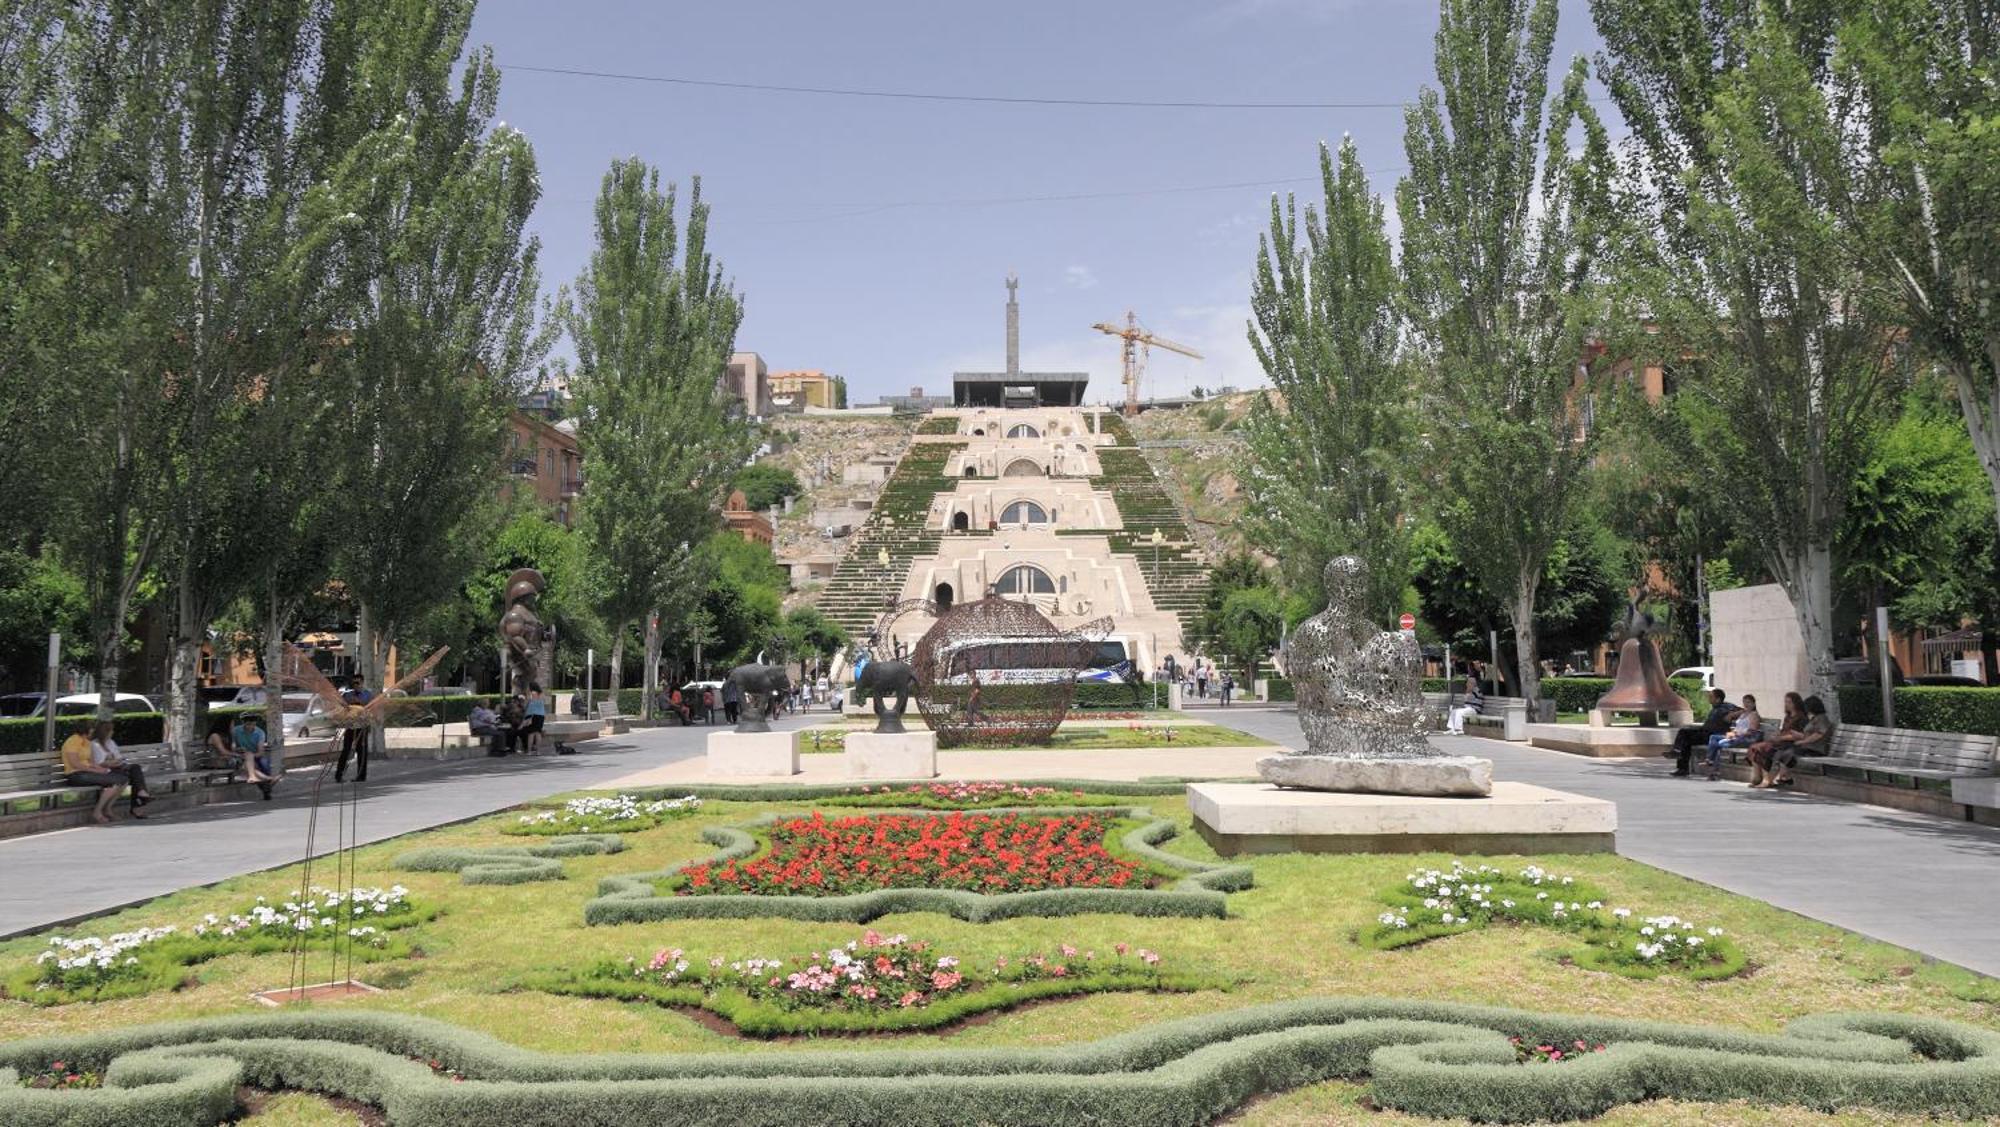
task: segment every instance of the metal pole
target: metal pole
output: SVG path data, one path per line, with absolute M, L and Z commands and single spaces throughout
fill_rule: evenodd
M 50 632 L 48 639 L 48 648 L 46 694 L 44 702 L 44 756 L 52 756 L 55 748 L 56 710 L 61 643 L 61 635 L 57 632 Z
M 594 648 L 587 648 L 586 657 L 585 682 L 585 715 L 589 716 L 595 707 L 594 696 Z
M 1498 697 L 1498 673 L 1499 667 L 1497 630 L 1489 630 L 1489 672 L 1488 683 L 1493 695 Z
M 1453 679 L 1451 649 L 1450 645 L 1446 644 L 1444 648 L 1444 678 L 1446 682 L 1446 705 L 1448 714 L 1450 709 L 1455 703 L 1455 679 Z
M 1883 721 L 1883 727 L 1895 728 L 1894 699 L 1894 688 L 1891 676 L 1891 660 L 1889 650 L 1889 615 L 1887 607 L 1878 605 L 1875 609 L 1875 630 L 1878 653 L 1877 659 Z

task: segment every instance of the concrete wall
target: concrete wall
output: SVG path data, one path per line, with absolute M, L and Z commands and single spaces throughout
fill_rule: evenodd
M 1771 584 L 1710 592 L 1709 600 L 1716 682 L 1734 702 L 1746 693 L 1756 696 L 1761 714 L 1781 716 L 1784 692 L 1805 690 L 1807 670 L 1805 648 L 1792 605 L 1782 586 Z

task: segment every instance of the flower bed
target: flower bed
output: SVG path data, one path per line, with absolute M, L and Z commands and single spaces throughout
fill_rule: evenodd
M 680 948 L 659 949 L 650 960 L 605 961 L 574 975 L 546 977 L 532 984 L 549 992 L 650 1002 L 672 1007 L 699 1007 L 729 1020 L 744 1036 L 763 1037 L 829 1032 L 895 1031 L 936 1028 L 977 1014 L 1038 999 L 1110 991 L 1175 991 L 1227 987 L 1230 983 L 1167 972 L 1158 953 L 1120 943 L 1103 953 L 1069 944 L 976 965 L 904 935 L 884 935 L 871 929 L 843 946 L 786 958 L 693 958 Z
M 590 796 L 568 800 L 562 806 L 521 815 L 515 823 L 503 826 L 501 832 L 511 835 L 549 836 L 592 833 L 630 833 L 650 829 L 666 821 L 690 815 L 701 807 L 703 801 L 694 795 L 646 801 L 628 793 L 612 796 Z
M 936 809 L 959 809 L 1007 806 L 1077 806 L 1118 805 L 1121 800 L 1112 796 L 1087 794 L 1081 790 L 1002 782 L 959 782 L 955 781 L 879 787 L 862 786 L 854 793 L 827 797 L 821 800 L 821 805 L 851 807 L 882 807 Z
M 828 817 L 816 810 L 811 816 L 780 821 L 768 828 L 767 851 L 753 859 L 698 863 L 682 869 L 672 891 L 684 897 L 719 894 L 835 896 L 893 888 L 952 889 L 986 894 L 1068 888 L 1141 889 L 1157 886 L 1159 877 L 1134 862 L 1111 855 L 1105 840 L 1117 822 L 1111 815 L 1092 813 L 1040 814 L 1015 811 L 929 815 L 888 815 Z
M 1632 909 L 1609 906 L 1602 892 L 1532 865 L 1513 873 L 1483 864 L 1472 868 L 1456 860 L 1449 870 L 1426 869 L 1412 874 L 1382 898 L 1390 907 L 1360 937 L 1364 945 L 1387 951 L 1504 922 L 1538 924 L 1577 934 L 1584 945 L 1569 956 L 1577 965 L 1636 978 L 1650 978 L 1673 971 L 1698 979 L 1725 978 L 1743 971 L 1746 959 L 1718 927 L 1706 927 L 1669 915 L 1635 917 Z
M 1094 825 L 1069 861 L 1089 860 L 1088 872 L 1104 879 L 1097 885 L 1075 883 L 1079 867 L 1051 854 L 1032 867 L 1024 854 L 1020 872 L 1009 877 L 1005 861 L 984 853 L 958 858 L 934 841 L 918 850 L 918 868 L 953 869 L 969 880 L 996 864 L 1003 883 L 956 887 L 913 881 L 871 839 L 855 865 L 834 864 L 831 888 L 827 865 L 784 872 L 787 862 L 778 865 L 766 889 L 745 888 L 745 872 L 770 859 L 773 828 L 784 823 L 811 823 L 815 818 L 801 813 L 770 813 L 738 826 L 711 826 L 701 836 L 721 849 L 704 861 L 671 870 L 618 875 L 601 879 L 597 897 L 584 904 L 585 923 L 598 926 L 673 919 L 714 918 L 776 918 L 861 923 L 899 912 L 940 912 L 978 923 L 1023 917 L 1093 914 L 1220 918 L 1227 915 L 1226 894 L 1252 886 L 1255 874 L 1248 866 L 1194 860 L 1156 848 L 1179 832 L 1176 824 L 1141 807 L 1054 807 L 970 812 L 945 815 L 891 815 L 906 825 L 1004 819 L 1025 824 Z M 1024 880 L 1033 875 L 1044 883 L 1019 891 L 1003 891 L 1005 880 Z M 842 894 L 839 883 L 866 877 L 879 883 Z M 702 890 L 689 889 L 695 873 L 710 881 Z M 840 820 L 862 825 L 878 820 L 858 816 Z M 732 888 L 715 885 L 720 873 L 728 873 Z M 1118 886 L 1110 879 L 1137 871 Z M 857 872 L 860 860 L 868 860 L 868 873 Z M 1071 884 L 1050 883 L 1056 872 Z
M 183 985 L 187 967 L 229 954 L 283 951 L 301 943 L 309 947 L 339 946 L 365 961 L 409 954 L 409 945 L 390 934 L 435 915 L 410 902 L 404 887 L 386 889 L 358 888 L 344 893 L 316 887 L 305 900 L 272 905 L 262 897 L 243 911 L 223 918 L 211 913 L 187 930 L 171 925 L 103 936 L 53 936 L 33 963 L 8 977 L 3 988 L 6 996 L 46 1005 L 127 997 Z
M 71 1066 L 68 1062 L 57 1060 L 52 1062 L 45 1068 L 20 1074 L 18 1087 L 47 1090 L 95 1089 L 103 1086 L 101 1073 L 84 1068 Z

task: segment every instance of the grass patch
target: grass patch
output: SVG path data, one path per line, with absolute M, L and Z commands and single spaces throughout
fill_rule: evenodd
M 1563 964 L 1573 938 L 1526 928 L 1489 928 L 1382 954 L 1353 941 L 1383 910 L 1377 895 L 1417 867 L 1447 867 L 1451 856 L 1292 855 L 1248 858 L 1233 866 L 1256 879 L 1227 897 L 1228 912 L 1205 916 L 1025 915 L 974 923 L 937 910 L 888 915 L 872 925 L 918 935 L 973 962 L 1069 943 L 1101 951 L 1120 941 L 1158 951 L 1169 965 L 1235 981 L 1231 993 L 1107 992 L 1012 1009 L 950 1030 L 951 1050 L 1041 1052 L 1065 1061 L 1102 1039 L 1185 1019 L 1312 998 L 1396 997 L 1408 1003 L 1502 1004 L 1549 1015 L 1587 1011 L 1597 1023 L 1638 1018 L 1746 1036 L 1777 1033 L 1804 1015 L 1861 1011 L 2000 1029 L 1994 980 L 1612 855 L 1483 859 L 1511 870 L 1537 862 L 1597 887 L 1610 903 L 1642 905 L 1723 927 L 1759 971 L 1708 983 L 1670 974 L 1647 982 Z M 622 836 L 623 852 L 561 858 L 569 879 L 495 888 L 466 886 L 457 871 L 405 872 L 392 866 L 399 856 L 420 849 L 488 849 L 539 845 L 500 833 L 515 811 L 361 847 L 355 854 L 357 884 L 407 884 L 413 897 L 443 910 L 420 928 L 424 957 L 374 966 L 368 977 L 386 993 L 264 1017 L 247 995 L 287 981 L 286 953 L 237 951 L 187 969 L 180 988 L 136 997 L 54 1006 L 0 1004 L 0 1043 L 30 1037 L 87 1043 L 93 1033 L 121 1031 L 104 1053 L 123 1052 L 145 1040 L 129 1030 L 155 1022 L 278 1022 L 240 1027 L 281 1038 L 255 1059 L 256 1085 L 326 1079 L 347 1092 L 414 1067 L 425 1084 L 437 1079 L 407 1059 L 431 1044 L 468 1050 L 453 1066 L 485 1062 L 487 1052 L 614 1053 L 603 1060 L 795 1052 L 724 1034 L 672 1009 L 515 989 L 542 968 L 587 966 L 668 945 L 703 952 L 802 952 L 847 942 L 857 930 L 848 920 L 746 917 L 636 919 L 618 926 L 589 925 L 578 910 L 595 886 L 673 870 L 716 851 L 707 834 L 858 787 L 700 786 L 659 792 L 661 797 L 698 793 L 706 803 L 695 815 Z M 1866 1109 L 1825 1116 L 1785 1102 L 1815 1095 L 1802 1087 L 1753 1102 L 1717 1090 L 1715 1102 L 1681 1093 L 1609 1110 L 1609 1123 L 1918 1124 L 1924 1113 Z M 290 865 L 168 895 L 90 922 L 99 935 L 237 911 L 260 894 L 279 901 L 299 888 L 299 867 Z M 1247 1124 L 1438 1123 L 1417 1111 L 1369 1111 L 1354 1103 L 1370 1091 L 1366 1082 L 1319 1075 L 1240 1113 Z M 1192 832 L 1181 786 L 1069 781 L 1048 785 L 1114 795 L 1177 832 L 1148 846 L 1163 855 L 1214 865 L 1220 859 Z M 829 1074 L 850 1075 L 919 1057 L 905 1037 L 847 1039 L 829 1049 Z M 388 1050 L 282 1039 L 368 1021 L 387 1022 Z M 497 1117 L 513 1127 L 544 1121 L 539 1087 L 512 1105 L 449 1106 L 456 1118 Z M 46 935 L 0 940 L 0 973 L 27 967 L 46 944 Z M 430 1089 L 446 1100 L 475 1097 L 476 1081 Z M 303 843 L 270 842 L 273 857 Z M 686 1108 L 659 1121 L 695 1118 Z

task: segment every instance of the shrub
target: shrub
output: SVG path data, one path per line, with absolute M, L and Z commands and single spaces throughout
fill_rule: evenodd
M 1150 820 L 1126 833 L 1111 848 L 1112 852 L 1161 871 L 1184 874 L 1170 889 L 1061 888 L 998 894 L 984 894 L 945 888 L 893 888 L 836 896 L 748 895 L 674 895 L 661 892 L 680 875 L 674 870 L 607 877 L 599 883 L 598 896 L 583 907 L 586 924 L 597 925 L 688 918 L 790 918 L 822 922 L 865 923 L 895 912 L 935 911 L 976 923 L 1031 916 L 1059 916 L 1098 913 L 1156 916 L 1226 917 L 1226 892 L 1250 887 L 1254 875 L 1247 866 L 1202 862 L 1169 854 L 1155 847 L 1179 832 L 1173 823 L 1142 809 L 1097 808 L 1068 811 L 1095 815 L 1109 812 Z M 761 844 L 751 831 L 793 816 L 774 812 L 738 827 L 712 827 L 702 837 L 721 849 L 698 865 L 716 866 L 755 855 Z M 1061 808 L 1038 808 L 1031 811 L 998 811 L 994 813 L 1061 814 Z
M 582 971 L 533 977 L 529 984 L 546 992 L 703 1008 L 728 1020 L 745 1036 L 767 1037 L 839 1032 L 884 1032 L 939 1028 L 976 1014 L 1044 998 L 1110 991 L 1225 989 L 1232 982 L 1162 972 L 1159 954 L 1119 943 L 1103 955 L 1065 943 L 1048 952 L 999 958 L 990 965 L 973 965 L 902 935 L 885 936 L 871 929 L 849 944 L 786 959 L 711 957 L 705 961 L 678 948 L 658 950 L 648 962 L 605 960 Z
M 1089 795 L 1080 790 L 1059 790 L 1053 787 L 1000 782 L 964 782 L 949 781 L 879 787 L 861 786 L 856 793 L 834 795 L 818 799 L 818 805 L 845 807 L 880 807 L 949 810 L 1002 806 L 1075 806 L 1118 805 L 1118 799 L 1109 796 Z
M 1359 936 L 1362 945 L 1385 951 L 1486 927 L 1496 922 L 1531 923 L 1576 933 L 1585 945 L 1570 956 L 1578 966 L 1644 979 L 1675 971 L 1697 980 L 1724 978 L 1741 972 L 1747 962 L 1743 953 L 1716 928 L 1699 929 L 1694 923 L 1669 916 L 1634 918 L 1630 909 L 1608 907 L 1602 891 L 1532 865 L 1514 874 L 1484 864 L 1472 868 L 1455 859 L 1449 871 L 1420 870 L 1381 897 L 1391 908 Z
M 1279 677 L 1273 677 L 1268 680 L 1268 699 L 1273 702 L 1283 701 L 1287 702 L 1296 700 L 1296 689 L 1293 683 L 1289 678 Z
M 429 847 L 398 854 L 391 863 L 394 868 L 406 871 L 460 872 L 463 884 L 513 884 L 565 879 L 561 858 L 622 852 L 627 846 L 616 834 L 570 833 L 540 843 L 518 846 L 460 847 Z
M 1750 1101 L 1824 1109 L 1858 1107 L 1951 1119 L 2000 1116 L 2000 1033 L 1971 1026 L 1899 1013 L 1800 1017 L 1777 1035 L 1429 1001 L 1325 998 L 1269 1004 L 1151 1025 L 1097 1041 L 1044 1047 L 912 1052 L 792 1049 L 736 1054 L 544 1054 L 412 1014 L 304 1007 L 92 1032 L 67 1032 L 0 1044 L 0 1067 L 9 1079 L 57 1060 L 106 1074 L 106 1088 L 52 1093 L 0 1082 L 0 1121 L 12 1127 L 115 1127 L 216 1123 L 232 1116 L 238 1086 L 311 1090 L 376 1104 L 397 1127 L 438 1127 L 493 1120 L 514 1127 L 560 1127 L 585 1122 L 661 1122 L 726 1125 L 832 1122 L 1063 1124 L 1118 1122 L 1169 1125 L 1208 1123 L 1258 1096 L 1340 1077 L 1367 1077 L 1375 1104 L 1416 1115 L 1501 1122 L 1588 1118 L 1641 1100 Z M 1520 1066 L 1508 1037 L 1524 1035 L 1542 1043 L 1606 1043 L 1608 1051 L 1549 1066 Z
M 0 719 L 0 755 L 37 754 L 42 751 L 45 726 L 44 717 Z M 128 745 L 155 744 L 164 741 L 164 715 L 156 712 L 116 714 L 114 718 L 114 737 L 119 743 Z M 58 717 L 56 729 L 56 742 L 58 747 L 74 729 L 77 717 Z
M 1901 686 L 1893 689 L 1896 725 L 1901 728 L 1982 735 L 2000 735 L 2000 687 Z M 1880 687 L 1873 685 L 1845 685 L 1838 688 L 1842 722 L 1877 725 L 1882 723 Z

